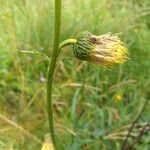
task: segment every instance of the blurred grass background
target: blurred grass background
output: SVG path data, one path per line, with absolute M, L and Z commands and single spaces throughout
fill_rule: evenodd
M 58 144 L 60 149 L 65 150 L 119 150 L 121 145 L 121 139 L 110 139 L 105 137 L 120 128 L 131 123 L 145 100 L 150 98 L 150 4 L 149 0 L 82 0 L 63 0 L 61 36 L 61 41 L 70 38 L 74 38 L 78 32 L 86 30 L 98 35 L 108 32 L 118 33 L 128 48 L 131 59 L 124 64 L 113 69 L 109 69 L 101 68 L 89 63 L 78 60 L 73 56 L 71 47 L 64 48 L 59 57 L 54 79 L 53 94 L 55 125 Z M 40 149 L 41 145 L 39 141 L 43 141 L 48 131 L 48 125 L 47 114 L 45 109 L 46 103 L 46 75 L 48 62 L 40 56 L 29 54 L 20 54 L 14 50 L 36 51 L 47 55 L 51 54 L 53 40 L 54 18 L 54 1 L 50 0 L 5 0 L 0 0 L 0 94 L 0 150 L 27 150 Z M 148 150 L 150 146 L 150 138 L 148 134 L 143 137 L 141 143 L 136 145 L 136 150 Z M 149 109 L 149 102 L 139 122 L 144 122 L 150 120 Z M 26 129 L 28 133 L 22 129 Z

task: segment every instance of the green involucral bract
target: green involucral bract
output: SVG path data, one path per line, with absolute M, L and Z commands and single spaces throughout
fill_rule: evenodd
M 79 34 L 78 34 L 77 38 L 77 42 L 76 43 L 73 47 L 73 51 L 75 56 L 79 59 L 84 60 L 89 60 L 90 52 L 91 54 L 92 49 L 94 49 L 94 45 L 92 43 L 90 38 L 92 34 L 89 32 L 85 32 L 87 31 L 83 32 Z

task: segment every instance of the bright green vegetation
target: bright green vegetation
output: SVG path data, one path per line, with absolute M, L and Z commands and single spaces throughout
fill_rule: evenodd
M 120 150 L 122 140 L 118 139 L 110 139 L 107 135 L 117 131 L 123 126 L 130 124 L 136 116 L 145 100 L 150 98 L 150 4 L 150 0 L 134 0 L 130 1 L 110 0 L 63 0 L 61 36 L 61 41 L 70 38 L 74 38 L 78 32 L 86 30 L 98 35 L 108 32 L 118 33 L 128 48 L 130 53 L 130 59 L 123 65 L 114 67 L 116 69 L 107 69 L 96 66 L 90 63 L 78 60 L 73 56 L 73 52 L 70 46 L 63 48 L 57 62 L 57 66 L 54 77 L 53 94 L 53 103 L 54 119 L 56 134 L 56 140 L 60 150 Z M 46 104 L 46 78 L 48 61 L 44 57 L 39 55 L 16 52 L 16 50 L 39 52 L 48 56 L 52 49 L 54 26 L 54 1 L 50 0 L 0 0 L 0 95 L 0 132 L 0 150 L 6 150 L 10 149 L 19 150 L 37 150 L 41 148 L 40 140 L 43 141 L 45 136 L 49 130 L 47 113 L 45 108 Z M 148 150 L 150 141 L 148 133 L 145 133 L 140 143 L 135 145 L 137 150 Z M 150 120 L 149 109 L 149 102 L 138 122 L 142 123 Z M 114 101 L 116 96 L 121 96 L 122 100 L 119 102 Z M 22 128 L 26 129 L 30 133 L 26 133 Z M 37 136 L 38 140 L 32 136 Z

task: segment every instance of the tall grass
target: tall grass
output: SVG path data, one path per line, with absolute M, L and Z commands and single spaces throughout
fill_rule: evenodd
M 88 30 L 98 35 L 107 32 L 119 33 L 130 51 L 130 58 L 132 59 L 122 66 L 118 66 L 115 70 L 107 70 L 103 68 L 95 68 L 94 65 L 87 63 L 85 75 L 84 63 L 72 57 L 72 53 L 70 47 L 64 49 L 58 59 L 58 64 L 56 69 L 56 73 L 54 77 L 55 83 L 53 87 L 53 100 L 54 120 L 56 131 L 56 138 L 58 138 L 58 145 L 59 149 L 72 150 L 78 150 L 83 149 L 92 150 L 97 150 L 101 149 L 105 150 L 114 149 L 119 150 L 121 145 L 121 139 L 105 139 L 104 137 L 123 126 L 131 123 L 135 115 L 139 110 L 145 99 L 149 98 L 150 77 L 149 76 L 150 72 L 149 68 L 150 48 L 149 42 L 150 32 L 150 4 L 149 0 L 138 1 L 100 0 L 63 0 L 61 41 L 67 38 L 72 38 L 80 31 Z M 14 50 L 30 50 L 39 52 L 48 55 L 49 51 L 52 52 L 52 42 L 54 15 L 54 2 L 50 0 L 41 1 L 37 0 L 32 1 L 28 0 L 9 0 L 5 1 L 1 0 L 0 3 L 0 68 L 0 114 L 8 118 L 15 123 L 21 126 L 42 141 L 48 130 L 48 124 L 47 115 L 45 111 L 46 99 L 46 92 L 45 88 L 46 84 L 46 77 L 48 62 L 40 56 L 34 55 L 16 53 Z M 21 131 L 9 125 L 4 120 L 0 119 L 0 149 L 9 149 L 9 148 L 26 150 L 29 149 L 40 149 L 41 145 L 35 142 Z M 142 142 L 135 148 L 138 150 L 148 150 L 149 136 L 144 136 Z M 142 118 L 139 122 L 143 122 L 148 121 L 149 116 L 148 104 Z M 123 100 L 117 103 L 114 100 L 116 95 L 121 95 Z

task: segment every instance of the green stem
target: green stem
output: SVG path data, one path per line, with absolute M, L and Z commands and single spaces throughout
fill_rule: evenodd
M 76 44 L 77 40 L 75 39 L 68 39 L 66 40 L 61 43 L 60 42 L 59 49 L 60 50 L 67 45 L 72 45 Z
M 58 54 L 59 48 L 60 31 L 61 21 L 61 0 L 55 0 L 55 26 L 54 41 L 53 50 L 50 64 L 49 65 L 48 75 L 47 80 L 48 80 L 47 83 L 47 108 L 49 123 L 49 129 L 51 136 L 52 140 L 55 150 L 57 150 L 57 145 L 56 145 L 54 129 L 53 120 L 52 102 L 52 86 L 53 76 L 54 72 Z

